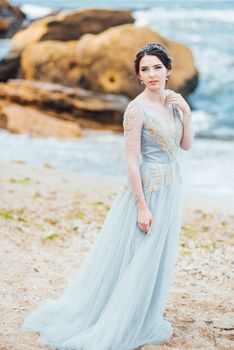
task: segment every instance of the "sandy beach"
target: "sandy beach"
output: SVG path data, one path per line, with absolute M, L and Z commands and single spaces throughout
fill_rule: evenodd
M 0 350 L 32 350 L 41 349 L 38 335 L 34 333 L 21 333 L 21 326 L 24 318 L 37 304 L 41 300 L 48 297 L 56 298 L 67 285 L 91 247 L 105 219 L 107 213 L 123 181 L 97 178 L 76 173 L 54 169 L 45 164 L 44 166 L 31 166 L 18 162 L 1 163 L 0 182 L 1 195 L 0 214 L 1 248 L 1 293 L 2 305 L 0 325 Z M 234 343 L 234 325 L 231 319 L 231 309 L 230 304 L 232 296 L 231 283 L 231 268 L 233 253 L 233 238 L 234 216 L 231 212 L 231 207 L 222 202 L 217 203 L 214 196 L 204 204 L 204 199 L 198 195 L 185 193 L 183 221 L 180 234 L 180 243 L 175 272 L 165 313 L 165 318 L 172 322 L 174 329 L 173 337 L 166 343 L 156 346 L 143 346 L 139 349 L 210 350 L 230 350 Z
M 58 298 L 71 281 L 95 242 L 115 198 L 125 181 L 126 167 L 124 133 L 124 113 L 129 102 L 146 90 L 141 99 L 144 123 L 152 141 L 141 142 L 147 159 L 158 157 L 158 150 L 171 159 L 178 144 L 178 160 L 183 180 L 183 213 L 177 259 L 164 316 L 173 325 L 174 333 L 170 340 L 160 345 L 143 345 L 136 350 L 234 350 L 233 284 L 234 268 L 234 156 L 233 79 L 234 75 L 233 54 L 233 2 L 228 0 L 216 1 L 114 1 L 94 2 L 57 0 L 25 1 L 0 0 L 0 232 L 1 236 L 0 253 L 0 295 L 1 301 L 0 334 L 0 350 L 51 350 L 40 345 L 39 333 L 22 333 L 23 320 L 43 299 Z M 185 128 L 185 115 L 190 113 L 177 94 L 163 101 L 161 93 L 165 87 L 184 97 L 190 108 L 195 133 L 194 145 L 189 150 L 189 132 L 181 143 L 179 139 L 181 128 L 177 125 L 175 112 L 175 130 L 165 130 L 169 114 L 160 115 L 167 103 L 179 103 Z M 141 68 L 138 54 L 146 43 L 157 43 L 164 46 L 147 46 L 146 53 L 157 56 L 164 67 L 154 61 L 156 84 L 150 84 L 151 72 Z M 125 238 L 119 241 L 118 232 L 130 233 L 117 227 L 115 239 L 125 246 Z M 119 307 L 121 319 L 116 325 L 123 324 L 125 312 Z M 152 250 L 156 261 L 158 249 Z M 149 282 L 140 284 L 147 290 Z M 113 230 L 107 229 L 111 236 L 113 243 Z M 138 286 L 127 291 L 137 292 Z M 159 178 L 155 172 L 155 187 Z M 146 267 L 139 258 L 139 266 Z M 156 148 L 150 150 L 154 140 Z M 148 64 L 145 56 L 143 66 Z M 147 264 L 153 266 L 151 258 Z M 101 344 L 94 344 L 98 350 Z

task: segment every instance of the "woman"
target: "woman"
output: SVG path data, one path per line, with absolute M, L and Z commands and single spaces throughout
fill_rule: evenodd
M 137 52 L 135 63 L 136 74 L 145 87 L 142 93 L 129 102 L 123 117 L 123 122 L 127 171 L 126 182 L 117 195 L 92 248 L 81 265 L 73 280 L 58 299 L 47 299 L 40 302 L 37 308 L 24 319 L 23 331 L 35 331 L 41 333 L 41 344 L 46 344 L 60 349 L 79 350 L 132 350 L 144 344 L 158 344 L 171 338 L 173 331 L 171 323 L 163 318 L 172 273 L 175 263 L 182 213 L 182 176 L 179 163 L 176 158 L 179 147 L 185 150 L 190 149 L 194 138 L 190 108 L 181 95 L 165 88 L 166 82 L 171 72 L 171 58 L 165 48 L 159 44 L 152 43 L 146 45 Z

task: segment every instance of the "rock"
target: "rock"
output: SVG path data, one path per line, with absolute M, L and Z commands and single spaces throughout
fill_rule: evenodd
M 13 102 L 26 106 L 31 106 L 37 108 L 42 111 L 53 112 L 59 118 L 72 121 L 77 120 L 82 127 L 88 124 L 84 121 L 94 121 L 91 125 L 99 127 L 101 123 L 103 128 L 108 128 L 118 130 L 122 129 L 122 121 L 123 113 L 129 101 L 125 96 L 98 93 L 78 88 L 67 87 L 57 84 L 52 84 L 29 80 L 22 80 L 10 80 L 6 83 L 0 83 L 0 98 L 2 101 Z M 112 128 L 113 125 L 117 127 Z
M 11 78 L 16 78 L 18 73 L 18 69 L 20 61 L 20 55 L 17 53 L 10 52 L 5 58 L 0 61 L 0 81 L 6 81 Z
M 78 59 L 77 63 L 82 69 L 82 76 L 80 82 L 80 86 L 92 90 L 126 95 L 133 99 L 141 90 L 138 86 L 138 80 L 135 74 L 134 67 L 134 61 L 137 50 L 149 42 L 158 42 L 165 46 L 174 59 L 173 63 L 173 67 L 167 87 L 178 92 L 182 91 L 186 95 L 193 91 L 197 83 L 198 71 L 195 66 L 193 56 L 191 51 L 187 46 L 164 37 L 147 27 L 137 27 L 132 24 L 126 24 L 111 28 L 97 35 L 87 34 L 82 36 L 77 45 Z M 196 82 L 191 85 L 191 81 Z
M 88 33 L 97 34 L 111 27 L 126 23 L 132 23 L 135 21 L 130 11 L 121 10 L 101 9 L 90 8 L 86 9 L 73 10 L 68 12 L 60 12 L 59 14 L 34 21 L 29 26 L 24 29 L 22 29 L 12 38 L 12 50 L 14 51 L 21 52 L 28 45 L 39 41 L 54 40 L 66 41 L 79 39 L 83 34 Z
M 173 64 L 173 69 L 168 82 L 167 88 L 180 92 L 185 96 L 192 92 L 196 87 L 198 83 L 198 72 L 195 66 L 193 56 L 191 50 L 184 45 L 163 37 L 159 34 L 146 27 L 137 27 L 132 24 L 126 24 L 107 29 L 98 35 L 86 34 L 81 37 L 79 41 L 74 41 L 65 43 L 52 41 L 36 43 L 27 47 L 22 54 L 21 65 L 24 78 L 63 83 L 68 85 L 75 86 L 77 85 L 85 89 L 106 93 L 125 95 L 132 99 L 141 92 L 134 70 L 134 63 L 135 55 L 138 49 L 148 42 L 159 42 L 166 46 L 174 59 Z
M 21 11 L 19 7 L 15 6 L 13 6 L 6 0 L 0 0 L 0 38 L 5 38 L 10 37 L 20 28 L 22 23 L 25 18 L 25 14 Z
M 81 10 L 74 10 L 67 13 L 63 12 L 32 22 L 29 26 L 19 31 L 12 39 L 12 48 L 10 56 L 14 55 L 19 58 L 23 49 L 32 43 L 44 41 L 50 41 L 44 46 L 37 47 L 41 53 L 41 57 L 46 64 L 38 73 L 45 74 L 48 67 L 52 78 L 48 81 L 64 83 L 66 79 L 68 85 L 76 85 L 79 69 L 76 64 L 74 56 L 76 53 L 74 39 L 79 39 L 85 32 L 98 33 L 111 26 L 115 26 L 124 23 L 133 22 L 134 19 L 129 11 L 97 9 L 83 9 Z M 2 77 L 0 75 L 0 81 L 5 81 L 8 79 L 17 77 L 17 66 L 13 71 L 8 67 L 12 68 L 12 62 L 7 58 L 0 62 L 0 68 L 4 73 Z M 61 81 L 59 77 L 60 71 L 57 78 L 57 68 L 51 71 L 51 67 L 60 66 L 63 70 L 65 64 L 65 78 Z M 31 47 L 27 53 L 34 55 L 34 59 L 38 62 L 38 54 L 34 52 Z M 69 41 L 68 45 L 62 46 L 62 41 Z M 24 55 L 24 66 L 27 60 L 27 55 Z M 59 66 L 57 58 L 61 59 Z M 33 76 L 29 71 L 27 76 Z M 29 69 L 33 70 L 33 67 L 29 67 Z M 37 79 L 34 75 L 33 79 Z M 32 66 L 35 64 L 32 61 Z M 52 43 L 54 47 L 51 47 Z
M 54 83 L 58 83 L 71 86 L 77 86 L 77 82 L 81 74 L 81 68 L 77 64 L 77 41 L 70 41 L 66 42 L 58 41 L 46 41 L 44 42 L 40 42 L 27 46 L 23 52 L 21 58 L 21 68 L 22 74 L 26 79 L 30 79 L 44 81 L 48 81 Z
M 75 122 L 67 121 L 56 118 L 50 115 L 44 111 L 40 111 L 32 107 L 27 106 L 27 107 L 14 103 L 3 104 L 5 105 L 0 106 L 0 117 L 1 122 L 0 126 L 14 133 L 26 134 L 34 136 L 47 137 L 54 137 L 62 139 L 72 138 L 76 138 L 81 136 L 81 129 L 79 125 Z

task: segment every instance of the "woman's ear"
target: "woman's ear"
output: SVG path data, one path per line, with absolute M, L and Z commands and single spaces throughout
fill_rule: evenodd
M 171 70 L 167 69 L 167 75 L 168 77 L 171 73 Z

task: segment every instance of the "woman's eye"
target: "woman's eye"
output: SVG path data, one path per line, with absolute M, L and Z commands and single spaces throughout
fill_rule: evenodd
M 153 67 L 156 69 L 161 69 L 163 67 L 160 66 L 158 67 Z M 148 70 L 147 69 L 147 68 L 143 68 L 142 71 Z

